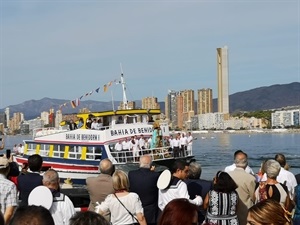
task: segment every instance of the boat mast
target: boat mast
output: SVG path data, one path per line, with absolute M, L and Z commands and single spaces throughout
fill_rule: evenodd
M 123 75 L 122 64 L 120 64 L 121 70 L 121 80 L 123 95 L 123 105 L 124 109 L 128 109 L 128 103 L 126 95 L 126 89 L 124 77 Z

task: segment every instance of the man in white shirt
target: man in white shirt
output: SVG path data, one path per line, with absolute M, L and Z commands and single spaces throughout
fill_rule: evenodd
M 126 137 L 125 139 L 122 143 L 122 151 L 127 152 L 123 154 L 125 154 L 125 162 L 127 162 L 131 157 L 131 152 L 130 152 L 132 147 L 131 144 L 131 143 Z
M 178 198 L 183 198 L 188 199 L 191 203 L 196 205 L 199 206 L 203 204 L 203 201 L 201 196 L 197 196 L 196 198 L 192 200 L 189 195 L 188 192 L 187 185 L 183 180 L 187 179 L 189 168 L 189 167 L 186 161 L 182 160 L 177 160 L 173 163 L 171 174 L 172 172 L 172 177 L 170 183 L 170 185 L 165 189 L 159 189 L 158 204 L 159 207 L 162 212 L 163 210 L 168 203 L 172 200 Z
M 180 142 L 180 136 L 179 134 L 175 137 L 177 138 L 174 138 L 172 142 L 173 144 L 173 157 L 179 157 L 180 155 L 179 156 Z
M 187 145 L 187 138 L 182 132 L 182 135 L 180 139 L 180 156 L 183 157 L 185 156 L 185 152 Z
M 21 144 L 19 144 L 18 150 L 19 154 L 23 155 L 24 153 L 24 146 Z
M 117 160 L 120 162 L 124 162 L 124 153 L 122 153 L 123 147 L 121 139 L 116 143 L 114 148 L 117 153 Z
M 234 162 L 232 165 L 225 167 L 224 171 L 228 173 L 229 172 L 234 171 L 236 169 L 236 165 Z M 255 174 L 251 168 L 250 166 L 249 168 L 248 164 L 246 168 L 245 167 L 245 172 L 246 172 L 254 176 Z M 241 150 L 237 150 L 234 154 L 234 160 L 236 160 L 236 158 L 239 153 L 244 153 L 247 157 L 247 154 Z
M 91 129 L 97 130 L 98 126 L 98 124 L 96 118 L 94 118 L 92 124 L 91 125 Z
M 275 159 L 281 165 L 281 169 L 276 179 L 279 182 L 286 185 L 290 194 L 290 196 L 293 200 L 295 188 L 297 185 L 297 181 L 295 175 L 291 172 L 287 170 L 284 168 L 286 165 L 286 159 L 284 155 L 282 154 L 276 154 Z
M 141 150 L 145 149 L 145 140 L 143 134 L 141 134 L 139 139 L 138 142 L 139 146 Z
M 141 134 L 139 139 L 138 140 L 138 144 L 141 156 L 142 155 L 148 154 L 148 150 L 144 150 L 147 149 L 146 146 L 146 142 L 144 137 L 143 134 Z
M 186 151 L 187 155 L 192 155 L 192 151 L 193 137 L 191 133 L 192 132 L 188 132 L 187 143 L 187 153 Z
M 98 130 L 101 130 L 103 126 L 103 124 L 101 120 L 102 119 L 98 119 L 96 126 L 97 131 Z M 93 124 L 92 125 L 93 127 Z

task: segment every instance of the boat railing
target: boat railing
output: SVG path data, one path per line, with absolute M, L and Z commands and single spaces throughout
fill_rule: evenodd
M 47 128 L 42 128 L 34 129 L 33 132 L 33 138 L 37 137 L 46 136 L 52 134 L 64 132 L 68 131 L 68 129 L 63 127 L 61 128 L 49 127 L 45 127 Z
M 172 148 L 169 145 L 168 147 L 164 147 L 149 149 L 144 149 L 138 150 L 138 154 L 135 155 L 133 150 L 125 151 L 112 151 L 111 154 L 117 162 L 118 164 L 129 163 L 135 163 L 139 162 L 139 157 L 143 155 L 150 155 L 152 159 L 153 162 L 163 160 L 169 159 L 174 157 Z M 185 156 L 191 156 L 192 154 L 192 150 L 185 150 Z

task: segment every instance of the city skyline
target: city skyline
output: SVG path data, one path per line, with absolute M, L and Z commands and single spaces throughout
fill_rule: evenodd
M 156 96 L 161 103 L 170 90 L 175 90 L 211 88 L 213 92 L 213 98 L 217 98 L 217 74 L 215 49 L 226 44 L 230 50 L 230 63 L 229 94 L 275 84 L 285 84 L 300 81 L 299 58 L 299 1 L 260 2 L 204 1 L 174 2 L 166 1 L 150 2 L 90 2 L 66 1 L 62 2 L 38 1 L 13 1 L 3 0 L 0 5 L 0 50 L 0 108 L 18 104 L 28 100 L 37 100 L 47 97 L 57 99 L 73 100 L 99 87 L 102 90 L 81 100 L 111 101 L 112 97 L 116 100 L 122 100 L 122 91 L 115 83 L 104 94 L 102 86 L 113 80 L 120 78 L 121 62 L 127 86 L 128 101 L 132 101 L 149 96 Z

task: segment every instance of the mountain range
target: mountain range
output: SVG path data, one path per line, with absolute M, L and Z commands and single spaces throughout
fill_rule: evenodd
M 230 112 L 249 111 L 253 111 L 275 109 L 291 106 L 300 106 L 300 81 L 287 84 L 278 84 L 270 86 L 257 88 L 232 94 L 229 97 Z M 14 112 L 22 112 L 26 120 L 32 119 L 40 116 L 41 112 L 50 110 L 50 108 L 54 108 L 54 110 L 58 110 L 59 106 L 70 100 L 57 99 L 53 99 L 45 97 L 39 100 L 29 100 L 17 105 L 9 105 L 11 117 Z M 81 101 L 79 106 L 77 108 L 73 108 L 69 105 L 63 107 L 63 114 L 77 113 L 79 108 L 87 108 L 91 111 L 101 111 L 110 110 L 114 107 L 116 110 L 121 101 L 115 101 L 113 107 L 111 102 L 105 102 L 88 100 L 86 101 Z M 217 99 L 213 99 L 214 109 L 215 113 L 217 110 Z M 164 112 L 165 108 L 165 102 L 160 102 L 161 111 Z M 136 101 L 136 107 L 141 107 L 141 99 Z M 4 112 L 5 108 L 2 108 L 0 112 Z

